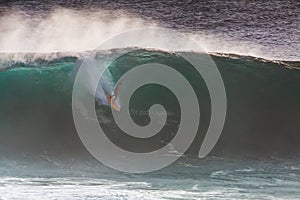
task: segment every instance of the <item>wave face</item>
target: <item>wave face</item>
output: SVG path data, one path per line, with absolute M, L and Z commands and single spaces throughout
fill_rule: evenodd
M 299 82 L 300 78 L 300 62 L 276 62 L 250 57 L 245 57 L 234 55 L 211 55 L 219 69 L 223 78 L 227 94 L 228 110 L 224 129 L 220 138 L 212 153 L 218 155 L 230 154 L 235 155 L 253 155 L 288 154 L 295 155 L 300 153 L 300 145 L 299 124 L 300 114 L 299 110 L 300 94 Z M 2 61 L 0 75 L 0 153 L 5 156 L 12 155 L 20 156 L 27 155 L 57 154 L 61 156 L 74 155 L 85 155 L 86 151 L 80 141 L 75 128 L 72 115 L 72 89 L 76 67 L 83 60 L 75 56 L 60 57 L 58 56 L 54 59 L 30 59 L 25 62 L 18 62 L 11 60 Z M 210 112 L 210 100 L 207 88 L 201 78 L 194 75 L 186 62 L 180 59 L 171 59 L 170 54 L 162 51 L 146 50 L 135 50 L 109 67 L 113 82 L 117 81 L 122 74 L 136 65 L 153 61 L 172 66 L 183 74 L 192 84 L 200 100 L 201 120 L 198 134 L 187 154 L 197 155 L 209 122 Z M 145 141 L 140 141 L 141 147 L 135 147 L 127 150 L 140 151 L 142 146 L 149 150 L 163 146 L 175 136 L 171 134 L 176 131 L 176 127 L 180 120 L 180 114 L 177 101 L 171 93 L 157 86 L 143 88 L 135 93 L 130 104 L 131 114 L 136 123 L 142 125 L 149 121 L 147 111 L 150 105 L 154 103 L 160 103 L 165 106 L 169 115 L 164 134 L 159 135 L 151 141 L 153 145 L 146 146 Z M 132 141 L 124 136 L 113 121 L 110 109 L 104 106 L 99 106 L 95 103 L 99 121 L 109 133 L 108 137 L 119 145 L 124 147 Z M 117 51 L 99 52 L 100 57 L 109 56 Z M 153 94 L 159 95 L 161 101 L 157 102 Z M 27 54 L 27 58 L 33 58 Z M 198 54 L 185 52 L 191 54 Z

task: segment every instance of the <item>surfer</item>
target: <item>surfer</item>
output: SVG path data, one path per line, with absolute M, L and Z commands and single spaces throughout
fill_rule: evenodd
M 114 110 L 119 111 L 121 110 L 120 106 L 117 102 L 118 93 L 123 80 L 119 81 L 119 82 L 115 88 L 115 90 L 114 90 L 112 95 L 108 92 L 102 87 L 102 89 L 105 95 L 107 105 L 108 105 L 114 109 Z
M 111 95 L 106 92 L 105 93 L 106 99 L 109 104 L 114 110 L 119 111 L 120 111 L 120 107 L 121 106 L 117 105 L 116 101 L 117 97 L 114 93 L 114 95 Z

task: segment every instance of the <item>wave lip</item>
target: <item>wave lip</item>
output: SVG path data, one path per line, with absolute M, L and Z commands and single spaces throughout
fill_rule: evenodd
M 5 71 L 9 69 L 21 67 L 33 67 L 35 68 L 44 67 L 52 63 L 59 63 L 67 60 L 71 60 L 75 62 L 77 60 L 82 60 L 92 53 L 94 53 L 99 56 L 103 57 L 115 54 L 120 54 L 120 55 L 124 52 L 139 50 L 139 47 L 130 47 L 126 48 L 119 48 L 115 49 L 91 51 L 77 52 L 59 52 L 39 53 L 33 52 L 23 53 L 19 52 L 15 53 L 0 53 L 0 70 Z M 234 54 L 213 52 L 208 55 L 218 58 L 227 58 L 230 60 L 239 60 L 245 62 L 252 62 L 271 63 L 280 65 L 287 68 L 294 69 L 299 69 L 300 67 L 299 61 L 295 60 L 271 60 L 260 57 L 249 56 L 245 55 Z M 184 53 L 197 54 L 197 52 L 189 51 L 176 51 L 172 52 L 167 52 L 173 54 L 179 53 Z M 165 52 L 164 50 L 152 49 L 153 51 L 160 52 Z

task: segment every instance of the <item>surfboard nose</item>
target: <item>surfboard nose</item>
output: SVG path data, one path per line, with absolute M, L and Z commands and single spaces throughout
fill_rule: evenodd
M 115 110 L 119 112 L 120 112 L 121 109 L 120 108 L 115 102 L 115 101 L 112 100 L 111 103 L 111 107 Z

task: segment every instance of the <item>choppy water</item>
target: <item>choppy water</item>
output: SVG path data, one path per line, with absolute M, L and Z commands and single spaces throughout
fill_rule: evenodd
M 142 175 L 127 174 L 114 171 L 96 163 L 68 162 L 70 164 L 63 164 L 63 162 L 46 159 L 33 164 L 26 161 L 20 161 L 14 162 L 1 160 L 0 194 L 3 199 L 104 199 L 299 199 L 300 164 L 295 158 L 285 159 L 274 158 L 266 160 L 249 160 L 233 158 L 226 158 L 210 157 L 201 161 L 189 158 L 180 160 L 172 166 L 158 172 Z
M 90 0 L 68 1 L 55 0 L 45 3 L 37 1 L 7 1 L 0 3 L 0 9 L 1 13 L 0 22 L 1 29 L 0 34 L 0 52 L 34 52 L 81 51 L 94 49 L 106 38 L 129 29 L 153 26 L 165 27 L 191 34 L 194 39 L 199 42 L 203 49 L 209 52 L 232 53 L 281 60 L 299 60 L 300 43 L 299 38 L 299 2 L 291 0 L 287 1 L 274 1 L 270 2 L 260 1 L 189 1 L 185 2 L 163 1 L 152 1 L 136 0 L 128 2 L 124 1 L 96 1 Z

